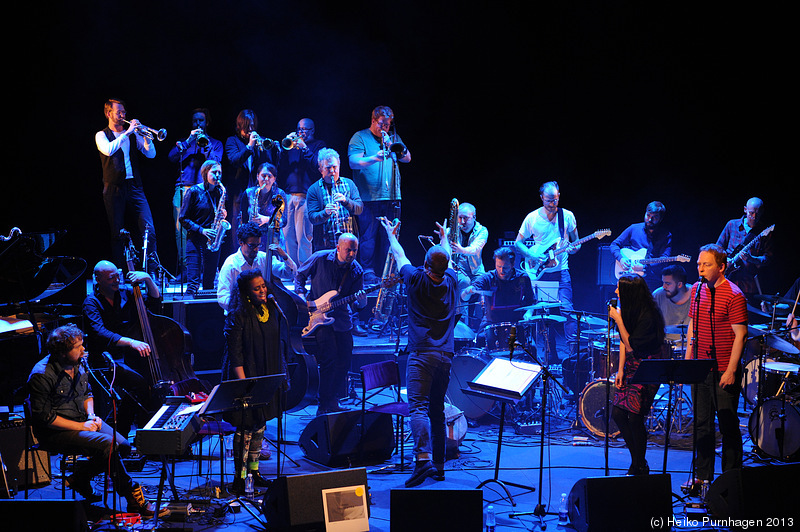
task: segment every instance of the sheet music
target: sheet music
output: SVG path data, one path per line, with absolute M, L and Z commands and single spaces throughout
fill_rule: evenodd
M 495 358 L 473 381 L 469 382 L 470 387 L 483 387 L 510 392 L 522 396 L 541 372 L 542 367 L 537 364 L 521 361 L 512 361 L 502 358 Z

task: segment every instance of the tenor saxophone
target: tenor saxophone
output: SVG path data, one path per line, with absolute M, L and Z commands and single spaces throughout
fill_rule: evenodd
M 259 199 L 261 190 L 266 186 L 266 182 L 263 185 L 256 187 L 250 199 L 250 214 L 249 218 L 251 222 L 260 215 L 259 210 Z
M 227 232 L 231 228 L 231 224 L 223 217 L 224 207 L 226 199 L 226 190 L 220 181 L 217 185 L 222 189 L 221 195 L 215 214 L 215 218 L 211 228 L 216 231 L 214 238 L 209 240 L 207 247 L 209 251 L 218 252 Z
M 379 290 L 373 312 L 375 319 L 384 322 L 387 317 L 391 315 L 394 301 L 394 297 L 388 297 L 389 293 L 394 287 L 388 288 L 385 284 Z M 385 281 L 396 272 L 396 264 L 394 255 L 390 248 L 387 255 L 381 280 Z M 396 218 L 394 221 L 395 229 L 395 236 L 399 235 L 399 222 Z

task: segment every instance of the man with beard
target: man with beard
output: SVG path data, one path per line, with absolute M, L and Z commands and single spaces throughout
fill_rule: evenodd
M 771 237 L 769 232 L 761 237 L 767 226 L 761 221 L 764 211 L 763 201 L 759 198 L 751 197 L 744 207 L 744 216 L 729 221 L 726 225 L 715 243 L 723 248 L 731 262 L 726 273 L 726 278 L 738 286 L 749 300 L 759 293 L 756 277 L 761 268 L 770 260 L 772 254 L 771 247 Z M 742 248 L 755 240 L 750 249 L 734 262 L 734 258 Z
M 683 325 L 688 324 L 688 315 L 690 307 L 690 287 L 686 286 L 687 275 L 685 270 L 681 265 L 667 265 L 662 271 L 662 286 L 653 292 L 653 297 L 663 316 L 666 326 Z M 681 339 L 681 334 L 669 333 L 666 338 L 677 341 Z
M 666 212 L 666 208 L 660 201 L 653 201 L 647 205 L 643 222 L 632 224 L 619 235 L 610 245 L 610 250 L 624 271 L 643 275 L 651 292 L 661 285 L 660 268 L 655 265 L 639 270 L 640 266 L 635 265 L 629 254 L 646 250 L 644 257 L 637 257 L 641 259 L 649 259 L 667 257 L 671 254 L 672 234 L 662 225 Z

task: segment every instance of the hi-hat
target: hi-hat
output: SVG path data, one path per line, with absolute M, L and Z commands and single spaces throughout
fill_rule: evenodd
M 530 306 L 516 308 L 515 311 L 524 311 L 533 310 L 533 311 L 550 309 L 562 307 L 560 302 L 541 302 Z
M 778 304 L 793 305 L 794 301 L 785 298 L 777 295 L 756 295 L 752 297 L 757 300 L 762 301 L 769 302 L 773 304 Z
M 534 315 L 531 319 L 522 321 L 519 322 L 519 325 L 533 325 L 537 322 L 546 321 L 557 323 L 564 323 L 567 321 L 565 317 L 558 315 Z
M 607 320 L 588 315 L 582 315 L 577 319 L 585 324 L 587 324 L 591 327 L 602 327 L 607 326 Z
M 685 334 L 688 329 L 688 324 L 679 324 L 675 325 L 665 326 L 665 334 Z

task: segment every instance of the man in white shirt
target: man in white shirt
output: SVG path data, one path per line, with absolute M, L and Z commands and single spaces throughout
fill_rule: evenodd
M 132 211 L 137 220 L 138 231 L 147 245 L 147 271 L 152 275 L 157 274 L 155 257 L 156 249 L 156 236 L 150 207 L 143 190 L 140 169 L 140 154 L 149 159 L 156 157 L 156 150 L 151 136 L 141 134 L 147 131 L 137 119 L 127 122 L 125 104 L 120 100 L 108 100 L 104 105 L 104 112 L 108 122 L 107 127 L 96 133 L 95 140 L 100 156 L 103 173 L 103 198 L 112 237 L 112 258 L 119 269 L 125 266 L 124 250 L 125 238 L 119 233 L 124 227 L 125 217 Z
M 653 291 L 653 297 L 663 316 L 666 326 L 688 325 L 688 315 L 690 308 L 690 287 L 686 285 L 687 275 L 685 270 L 682 266 L 675 264 L 664 268 L 661 275 L 663 286 Z M 687 340 L 684 329 L 683 334 L 678 333 L 670 333 L 666 335 L 668 339 L 677 342 Z
M 268 255 L 263 251 L 259 251 L 262 234 L 258 224 L 249 222 L 239 226 L 237 230 L 237 237 L 240 245 L 238 250 L 226 258 L 220 270 L 217 283 L 217 299 L 220 306 L 224 309 L 226 314 L 232 293 L 237 287 L 237 278 L 242 271 L 259 269 L 266 280 L 268 273 Z M 272 276 L 282 279 L 292 279 L 297 266 L 281 247 L 276 245 L 270 248 L 273 250 L 272 267 Z M 280 255 L 285 261 L 280 260 L 276 255 Z

